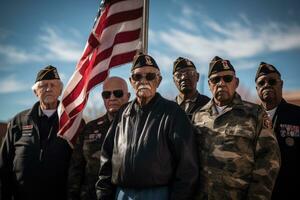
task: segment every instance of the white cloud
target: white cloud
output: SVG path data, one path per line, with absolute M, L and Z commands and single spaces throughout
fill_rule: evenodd
M 46 52 L 49 52 L 45 55 L 46 59 L 47 57 L 52 59 L 54 58 L 63 61 L 70 62 L 77 61 L 79 58 L 83 50 L 76 40 L 72 40 L 68 38 L 72 38 L 69 34 L 65 34 L 69 37 L 62 37 L 57 30 L 54 29 L 50 27 L 46 27 L 44 31 L 44 34 L 39 36 L 39 40 L 40 40 L 42 45 L 46 50 Z M 71 33 L 74 33 L 74 29 L 72 29 Z
M 245 60 L 239 60 L 237 61 L 233 63 L 232 63 L 235 67 L 236 68 L 240 70 L 250 69 L 255 68 L 257 68 L 259 63 L 257 61 Z
M 183 4 L 181 8 L 182 8 L 181 11 L 184 17 L 189 17 L 193 16 L 194 12 L 195 13 L 193 9 L 189 6 L 185 4 Z
M 38 55 L 33 54 L 14 46 L 10 45 L 1 45 L 0 48 L 0 54 L 2 54 L 5 58 L 8 63 L 12 63 L 16 64 L 25 63 L 31 61 L 42 61 L 42 57 L 41 57 Z
M 63 34 L 56 29 L 52 27 L 46 27 L 42 29 L 42 31 L 37 37 L 37 41 L 33 41 L 34 50 L 12 45 L 4 45 L 0 44 L 0 53 L 8 64 L 17 64 L 31 62 L 42 62 L 54 60 L 58 61 L 71 62 L 75 62 L 79 59 L 81 54 L 83 50 L 84 44 L 81 44 L 79 37 L 79 32 L 73 29 Z
M 291 50 L 296 48 L 300 48 L 300 26 L 296 24 L 291 24 L 287 25 L 275 22 L 268 22 L 253 26 L 245 14 L 240 14 L 240 18 L 232 22 L 220 23 L 207 17 L 202 17 L 195 19 L 203 23 L 197 28 L 210 33 L 205 35 L 190 31 L 190 29 L 187 25 L 184 29 L 176 29 L 172 27 L 165 30 L 160 30 L 155 33 L 156 42 L 160 42 L 160 44 L 165 46 L 164 48 L 169 49 L 175 54 L 184 55 L 196 60 L 202 64 L 207 63 L 210 59 L 216 55 L 230 59 L 238 60 L 245 59 L 250 59 L 263 53 L 270 53 Z M 176 17 L 173 21 L 190 20 L 189 16 L 183 19 Z M 186 12 L 191 14 L 194 11 L 188 10 Z M 192 20 L 190 24 L 194 24 Z
M 161 71 L 169 73 L 173 66 L 173 61 L 171 56 L 167 55 L 157 51 L 152 51 L 154 52 L 150 52 L 150 53 L 155 59 L 160 68 Z
M 10 93 L 23 91 L 30 90 L 31 86 L 28 83 L 20 81 L 17 79 L 16 79 L 14 75 L 12 75 L 2 79 L 0 82 L 0 89 L 1 87 L 0 93 Z
M 178 24 L 182 26 L 183 27 L 188 30 L 193 31 L 197 30 L 197 25 L 193 23 L 190 19 L 181 18 L 177 18 L 179 19 L 176 19 Z
M 240 13 L 239 15 L 241 19 L 242 19 L 245 24 L 250 25 L 252 24 L 247 15 L 243 13 Z

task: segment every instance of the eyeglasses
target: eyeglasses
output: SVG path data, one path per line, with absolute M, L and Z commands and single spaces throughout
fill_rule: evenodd
M 224 82 L 229 83 L 233 80 L 233 76 L 231 75 L 225 75 L 223 76 L 217 76 L 209 79 L 211 83 L 216 84 L 220 82 L 222 78 Z
M 143 74 L 139 73 L 134 73 L 136 74 L 132 74 L 131 77 L 134 81 L 141 81 L 144 77 L 147 81 L 151 81 L 155 79 L 157 75 L 160 75 L 156 73 L 147 73 Z
M 189 71 L 182 72 L 178 72 L 174 73 L 174 78 L 178 80 L 182 78 L 183 76 L 187 77 L 191 77 L 195 76 L 197 72 L 193 70 L 189 70 Z
M 261 87 L 265 85 L 267 82 L 268 84 L 268 85 L 272 86 L 276 85 L 278 81 L 275 79 L 272 78 L 267 80 L 262 80 L 258 82 L 257 83 L 258 86 Z
M 116 98 L 120 98 L 123 97 L 124 93 L 122 90 L 115 90 L 113 91 L 103 91 L 102 94 L 103 99 L 109 99 L 111 96 L 112 93 Z

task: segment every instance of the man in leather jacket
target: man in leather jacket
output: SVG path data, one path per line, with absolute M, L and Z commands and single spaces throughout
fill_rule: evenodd
M 57 107 L 59 103 L 58 98 L 62 91 L 63 86 L 55 67 L 48 66 L 38 72 L 34 86 L 32 88 L 39 101 L 30 109 L 17 114 L 9 123 L 7 132 L 0 151 L 0 176 L 2 184 L 0 193 L 3 200 L 54 200 L 67 200 L 67 180 L 69 163 L 72 151 L 67 141 L 57 136 L 58 126 L 58 122 Z
M 121 108 L 106 136 L 102 149 L 101 156 L 101 166 L 99 174 L 99 179 L 96 185 L 98 199 L 104 200 L 111 199 L 125 199 L 149 200 L 157 199 L 166 200 L 170 199 L 175 200 L 191 199 L 198 179 L 198 165 L 196 148 L 191 125 L 189 120 L 182 109 L 174 102 L 165 99 L 156 91 L 161 81 L 160 71 L 155 61 L 150 55 L 138 54 L 133 61 L 131 72 L 130 82 L 136 94 L 136 98 L 131 102 Z
M 272 65 L 264 62 L 260 62 L 255 79 L 257 93 L 261 101 L 261 104 L 268 114 L 269 118 L 272 120 L 273 128 L 277 138 L 281 153 L 282 164 L 276 181 L 272 196 L 272 200 L 286 199 L 288 194 L 288 199 L 298 199 L 298 183 L 300 179 L 300 164 L 299 160 L 300 152 L 300 107 L 289 103 L 284 100 L 282 96 L 283 83 L 280 72 Z

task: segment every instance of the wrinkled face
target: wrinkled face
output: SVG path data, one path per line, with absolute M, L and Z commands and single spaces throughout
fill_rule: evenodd
M 238 78 L 236 78 L 235 73 L 232 71 L 223 71 L 211 75 L 209 78 L 208 82 L 211 93 L 212 92 L 214 99 L 215 103 L 219 106 L 223 106 L 229 104 L 233 98 L 236 89 L 237 89 L 239 82 Z
M 123 79 L 115 78 L 111 78 L 106 81 L 105 82 L 103 86 L 102 96 L 104 103 L 106 109 L 108 113 L 112 113 L 110 114 L 117 112 L 122 105 L 128 102 L 130 95 L 128 92 L 127 84 L 126 83 Z
M 130 82 L 135 92 L 137 98 L 143 102 L 147 102 L 152 99 L 151 98 L 155 96 L 156 91 L 160 83 L 161 79 L 161 77 L 158 69 L 148 66 L 150 67 L 144 67 L 138 68 L 133 71 L 131 76 L 130 78 Z
M 173 79 L 177 88 L 181 93 L 186 94 L 193 93 L 196 91 L 197 83 L 199 79 L 199 75 L 195 69 L 190 67 L 188 68 L 186 68 L 176 71 L 173 76 Z
M 269 102 L 278 102 L 281 100 L 282 96 L 282 92 L 283 82 L 280 77 L 277 73 L 271 73 L 269 74 L 258 77 L 258 78 L 256 81 L 256 87 L 257 93 L 261 101 L 268 103 Z
M 58 98 L 61 94 L 62 90 L 62 85 L 60 81 L 61 80 L 41 80 L 37 85 L 37 87 L 34 92 L 39 99 L 40 103 L 46 105 L 56 105 Z

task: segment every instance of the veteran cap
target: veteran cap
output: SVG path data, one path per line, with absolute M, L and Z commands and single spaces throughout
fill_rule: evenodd
M 266 75 L 272 73 L 276 73 L 280 76 L 281 76 L 280 72 L 272 65 L 264 62 L 261 62 L 259 66 L 255 77 L 255 82 L 258 78 L 259 77 L 263 75 Z
M 38 72 L 35 82 L 37 82 L 43 80 L 48 80 L 59 79 L 60 81 L 60 77 L 59 76 L 56 68 L 50 65 L 46 67 Z
M 210 77 L 212 74 L 223 71 L 231 71 L 235 72 L 235 70 L 233 66 L 231 64 L 229 60 L 225 60 L 217 56 L 215 56 L 212 60 L 209 65 L 208 77 Z
M 138 68 L 145 67 L 150 67 L 148 66 L 156 68 L 159 70 L 159 68 L 155 60 L 149 55 L 144 54 L 142 53 L 138 53 L 134 58 L 133 63 L 131 68 L 131 72 L 132 71 Z
M 174 61 L 173 68 L 173 75 L 176 71 L 186 68 L 192 68 L 196 69 L 196 68 L 193 62 L 186 58 L 180 57 L 179 57 Z

